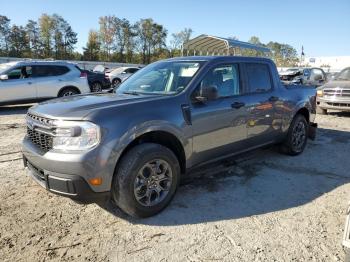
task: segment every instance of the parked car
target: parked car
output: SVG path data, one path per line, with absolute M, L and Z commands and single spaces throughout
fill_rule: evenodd
M 350 111 L 350 67 L 343 69 L 340 73 L 335 76 L 333 80 L 318 88 L 317 91 L 317 109 L 318 113 L 323 114 L 327 114 L 327 110 L 331 109 L 333 110 L 346 111 Z
M 106 77 L 104 73 L 95 72 L 81 69 L 77 66 L 78 70 L 80 70 L 80 72 L 85 73 L 87 76 L 89 87 L 90 85 L 91 92 L 100 92 L 103 90 L 109 89 L 111 88 L 111 84 L 109 80 L 110 79 Z
M 314 67 L 312 68 L 292 68 L 280 73 L 280 79 L 286 83 L 289 84 L 294 84 L 311 85 L 317 87 L 323 85 L 327 80 L 327 76 L 323 69 Z
M 27 103 L 41 101 L 57 97 L 68 96 L 78 94 L 85 94 L 90 92 L 86 74 L 84 74 L 77 69 L 75 65 L 67 62 L 49 61 L 24 61 L 20 62 L 15 62 L 0 64 L 0 105 L 22 103 Z
M 283 151 L 290 155 L 297 155 L 303 152 L 309 137 L 314 138 L 316 127 L 313 122 L 315 117 L 315 89 L 301 86 L 287 87 L 281 84 L 275 65 L 270 59 L 262 58 L 225 56 L 227 57 L 189 57 L 175 58 L 154 63 L 147 66 L 122 83 L 115 94 L 93 94 L 44 102 L 29 109 L 27 116 L 28 131 L 23 141 L 23 160 L 32 178 L 49 191 L 78 200 L 109 198 L 129 215 L 139 217 L 151 216 L 159 212 L 169 204 L 179 184 L 180 178 L 196 167 L 256 148 L 272 144 L 280 144 Z
M 108 77 L 113 87 L 115 87 L 122 83 L 124 81 L 129 77 L 140 69 L 141 68 L 135 67 L 120 67 L 115 69 L 114 69 L 105 73 L 106 77 Z

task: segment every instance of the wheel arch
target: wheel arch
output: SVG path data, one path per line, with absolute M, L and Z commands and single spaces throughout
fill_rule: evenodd
M 77 94 L 81 94 L 81 93 L 78 87 L 72 85 L 69 85 L 65 86 L 61 88 L 60 89 L 57 94 L 57 96 L 60 96 L 61 92 L 65 90 L 66 89 L 70 88 L 74 89 L 79 93 Z
M 310 114 L 309 110 L 305 107 L 302 107 L 295 112 L 297 113 L 295 113 L 293 118 L 297 116 L 295 115 L 301 114 L 299 115 L 303 115 L 308 123 L 310 122 Z
M 115 171 L 118 167 L 118 165 L 123 157 L 128 151 L 134 147 L 143 143 L 154 143 L 159 144 L 166 147 L 172 151 L 178 159 L 181 171 L 181 173 L 185 173 L 186 169 L 186 159 L 185 150 L 182 143 L 178 137 L 170 132 L 161 130 L 151 131 L 144 133 L 140 135 L 134 139 L 124 148 L 119 157 L 115 166 Z

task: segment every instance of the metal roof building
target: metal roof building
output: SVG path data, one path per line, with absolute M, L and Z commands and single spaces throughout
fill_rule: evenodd
M 244 49 L 249 49 L 258 51 L 264 53 L 270 53 L 270 49 L 265 47 L 259 46 L 253 44 L 232 39 L 214 36 L 206 35 L 203 34 L 190 40 L 183 45 L 182 50 L 182 55 L 190 55 L 188 54 L 195 55 L 234 55 L 239 54 L 239 50 Z

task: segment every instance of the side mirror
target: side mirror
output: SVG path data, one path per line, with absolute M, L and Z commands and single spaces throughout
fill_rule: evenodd
M 201 102 L 205 102 L 210 100 L 214 100 L 217 99 L 218 95 L 218 92 L 217 87 L 213 86 L 204 86 L 200 88 L 199 91 L 198 95 L 195 98 L 195 99 Z
M 4 80 L 8 80 L 8 78 L 9 80 L 8 75 L 4 74 L 2 75 L 0 75 L 0 80 L 3 81 Z

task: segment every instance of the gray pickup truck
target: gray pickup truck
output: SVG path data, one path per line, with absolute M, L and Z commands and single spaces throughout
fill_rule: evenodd
M 350 67 L 343 69 L 340 73 L 335 76 L 333 80 L 318 88 L 317 91 L 317 109 L 318 113 L 323 115 L 327 114 L 327 111 L 330 110 L 345 111 L 350 112 Z
M 316 100 L 316 89 L 299 86 L 286 87 L 281 84 L 275 64 L 270 59 L 246 57 L 230 57 L 184 57 L 160 61 L 146 66 L 120 85 L 115 94 L 101 94 L 81 95 L 48 101 L 37 105 L 29 109 L 26 117 L 27 125 L 27 133 L 23 141 L 23 154 L 24 164 L 28 169 L 30 176 L 49 191 L 81 201 L 96 201 L 100 198 L 108 198 L 129 215 L 139 217 L 151 216 L 159 212 L 169 204 L 179 184 L 180 178 L 192 170 L 205 164 L 260 147 L 272 144 L 280 144 L 282 151 L 290 155 L 300 154 L 306 146 L 307 138 L 315 136 L 316 124 L 314 124 Z

